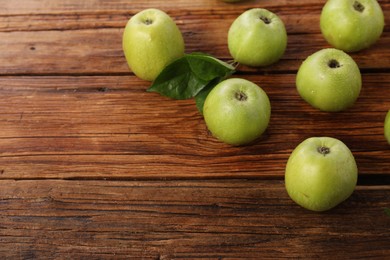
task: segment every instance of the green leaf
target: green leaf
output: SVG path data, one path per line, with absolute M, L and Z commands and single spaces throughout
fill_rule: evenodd
M 200 53 L 193 53 L 191 54 L 187 54 L 167 66 L 159 75 L 147 91 L 152 92 L 157 92 L 173 99 L 186 99 L 194 97 L 212 81 L 216 79 L 222 79 L 234 72 L 234 67 L 209 55 Z
M 198 77 L 204 80 L 209 81 L 213 80 L 216 78 L 223 78 L 230 75 L 234 72 L 235 68 L 229 64 L 215 58 L 206 54 L 196 53 L 187 54 L 187 59 L 190 65 L 192 72 Z
M 390 217 L 390 208 L 384 208 L 385 213 Z
M 217 78 L 209 82 L 209 84 L 198 93 L 195 97 L 195 99 L 196 105 L 200 113 L 203 115 L 203 109 L 204 103 L 208 95 L 211 91 L 221 80 L 220 78 Z
M 198 78 L 192 72 L 186 56 L 181 58 L 168 65 L 159 75 L 148 90 L 148 91 L 153 92 L 157 92 L 165 96 L 175 99 L 185 99 L 190 98 L 196 95 L 208 82 Z

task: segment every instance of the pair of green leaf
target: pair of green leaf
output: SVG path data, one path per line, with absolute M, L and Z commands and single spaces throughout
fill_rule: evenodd
M 206 54 L 200 53 L 192 53 L 190 54 L 186 54 L 167 66 L 159 75 L 148 90 L 150 92 L 156 92 L 173 99 L 186 99 L 195 97 L 197 107 L 202 114 L 204 102 L 208 94 L 216 84 L 235 72 L 235 68 L 231 65 Z

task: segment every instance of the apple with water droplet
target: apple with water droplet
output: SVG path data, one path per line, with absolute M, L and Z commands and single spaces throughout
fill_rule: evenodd
M 337 139 L 329 137 L 313 137 L 305 140 L 297 146 L 291 154 L 288 160 L 285 171 L 285 187 L 291 199 L 299 205 L 307 209 L 314 211 L 326 211 L 336 206 L 351 196 L 356 186 L 358 175 L 358 170 L 356 162 L 352 153 L 348 147 L 341 141 Z
M 206 124 L 210 132 L 218 139 L 224 142 L 235 146 L 248 144 L 260 137 L 266 129 L 270 120 L 271 110 L 271 106 L 267 93 L 254 83 L 245 79 L 235 78 L 231 78 L 221 82 L 213 88 L 206 98 L 203 109 L 203 113 Z
M 382 9 L 376 0 L 328 0 L 322 10 L 320 18 L 320 25 L 321 31 L 326 40 L 334 47 L 349 52 L 355 52 L 369 47 L 379 39 L 384 29 L 384 17 Z
M 340 50 L 331 48 L 318 51 L 306 58 L 299 68 L 296 78 L 296 84 L 297 90 L 302 98 L 314 107 L 326 112 L 335 112 L 344 110 L 352 106 L 355 102 L 360 94 L 362 82 L 360 71 L 355 61 L 346 53 Z
M 123 41 L 122 43 L 124 52 L 128 65 L 135 75 L 144 80 L 153 81 L 167 65 L 184 55 L 184 41 L 181 33 L 176 24 L 170 16 L 164 12 L 158 9 L 146 9 L 136 14 L 128 21 L 123 34 Z
M 228 33 L 228 46 L 230 53 L 236 62 L 246 65 L 255 67 L 271 65 L 279 60 L 284 53 L 287 45 L 287 33 L 283 21 L 275 14 L 265 9 L 259 8 L 254 8 L 246 11 L 237 17 L 230 27 Z

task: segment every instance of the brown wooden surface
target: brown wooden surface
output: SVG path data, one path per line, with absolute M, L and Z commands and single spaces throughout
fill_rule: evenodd
M 383 122 L 390 105 L 390 0 L 380 0 L 387 24 L 380 40 L 371 48 L 352 55 L 361 69 L 364 87 L 355 106 L 342 113 L 325 113 L 315 110 L 301 100 L 295 89 L 295 74 L 302 60 L 315 51 L 328 47 L 319 30 L 319 16 L 325 0 L 277 1 L 273 0 L 249 1 L 239 4 L 227 4 L 216 0 L 180 1 L 68 0 L 0 0 L 0 259 L 105 259 L 242 258 L 246 259 L 287 258 L 373 258 L 384 259 L 390 255 L 390 218 L 383 210 L 390 207 L 390 148 L 383 136 Z M 227 50 L 227 31 L 232 21 L 241 13 L 251 7 L 263 7 L 277 13 L 285 23 L 289 37 L 287 50 L 281 61 L 269 67 L 257 69 L 239 66 L 236 76 L 248 79 L 260 85 L 270 97 L 272 108 L 271 122 L 262 139 L 246 147 L 231 147 L 217 141 L 209 134 L 193 100 L 173 101 L 145 90 L 151 84 L 136 78 L 128 69 L 121 47 L 122 33 L 127 20 L 138 11 L 152 7 L 162 9 L 172 16 L 183 33 L 187 52 L 202 51 L 227 61 L 232 59 Z M 285 165 L 291 151 L 304 139 L 312 136 L 331 136 L 341 139 L 351 148 L 359 167 L 358 187 L 350 199 L 327 213 L 315 213 L 302 209 L 290 200 L 284 188 L 283 178 Z

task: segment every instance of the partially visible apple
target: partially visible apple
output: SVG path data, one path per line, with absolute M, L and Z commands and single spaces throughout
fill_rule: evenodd
M 390 144 L 390 110 L 389 110 L 386 116 L 385 122 L 384 125 L 384 134 L 386 139 L 389 144 Z
M 271 112 L 271 106 L 267 94 L 257 85 L 247 80 L 238 78 L 232 78 L 223 81 L 216 85 L 206 98 L 203 109 L 204 119 L 209 130 L 215 137 L 224 142 L 233 145 L 244 145 L 249 143 L 260 137 L 269 124 Z
M 136 76 L 144 80 L 153 81 L 167 65 L 184 55 L 184 43 L 182 35 L 179 29 L 171 17 L 161 10 L 155 9 L 146 9 L 133 16 L 128 22 L 125 28 L 123 36 L 123 48 L 126 59 L 129 66 Z
M 301 64 L 296 77 L 296 86 L 299 93 L 302 98 L 314 107 L 324 111 L 332 112 L 345 110 L 353 105 L 360 94 L 362 82 L 360 70 L 354 60 L 347 54 L 340 50 L 331 48 L 321 50 L 311 55 Z
M 328 137 L 315 137 L 307 139 L 297 146 L 290 156 L 287 163 L 285 173 L 285 185 L 288 193 L 292 200 L 304 208 L 314 211 L 325 211 L 331 209 L 345 200 L 353 193 L 357 182 L 358 174 L 358 169 L 353 155 L 349 148 L 342 142 L 337 139 Z
M 232 24 L 228 33 L 228 47 L 231 54 L 235 61 L 245 65 L 257 67 L 258 66 L 266 66 L 276 62 L 281 58 L 285 51 L 287 44 L 287 33 L 283 21 L 275 14 L 265 9 L 257 8 L 253 8 L 242 13 Z
M 320 19 L 320 25 L 322 33 L 325 38 L 333 47 L 349 52 L 355 52 L 369 47 L 379 39 L 384 29 L 384 17 L 382 9 L 376 0 L 328 0 L 324 7 L 323 7 Z

